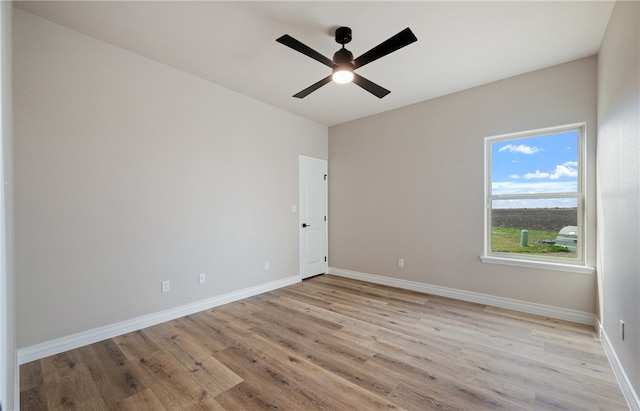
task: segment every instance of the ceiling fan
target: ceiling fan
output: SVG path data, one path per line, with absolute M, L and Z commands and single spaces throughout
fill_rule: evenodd
M 276 41 L 297 51 L 327 66 L 332 69 L 332 74 L 292 96 L 298 98 L 303 98 L 331 81 L 342 84 L 352 82 L 379 98 L 386 96 L 390 91 L 355 73 L 354 70 L 417 41 L 416 37 L 409 27 L 405 29 L 358 57 L 354 59 L 353 54 L 343 46 L 352 41 L 352 30 L 348 27 L 338 27 L 335 32 L 335 41 L 343 47 L 335 53 L 332 60 L 328 58 L 287 34 L 279 37 Z

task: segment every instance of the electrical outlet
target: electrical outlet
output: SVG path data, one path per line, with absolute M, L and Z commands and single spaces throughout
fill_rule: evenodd
M 404 260 L 403 258 L 399 258 L 398 261 L 398 267 L 403 268 L 404 266 Z
M 162 293 L 165 293 L 170 291 L 170 281 L 168 280 L 164 280 L 166 281 L 162 281 L 161 286 Z
M 264 270 L 267 271 L 269 270 L 269 263 L 268 261 L 264 263 Z
M 624 342 L 625 334 L 625 328 L 624 330 L 625 325 L 623 320 L 620 320 L 620 337 Z
M 206 273 L 200 273 L 198 278 L 199 280 L 199 284 L 204 284 L 206 281 Z

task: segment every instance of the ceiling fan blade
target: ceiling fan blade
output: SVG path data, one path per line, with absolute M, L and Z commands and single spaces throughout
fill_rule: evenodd
M 417 38 L 408 27 L 390 38 L 376 46 L 362 55 L 355 59 L 353 63 L 355 68 L 361 67 L 386 55 L 417 41 Z
M 359 75 L 354 73 L 353 83 L 359 86 L 365 90 L 373 94 L 379 98 L 383 98 L 385 96 L 390 93 L 390 91 L 382 87 Z
M 331 75 L 321 80 L 301 91 L 294 95 L 292 96 L 298 98 L 303 98 L 305 97 L 314 91 L 327 84 L 332 81 L 332 77 Z
M 335 65 L 335 64 L 332 60 L 328 58 L 287 34 L 286 34 L 276 39 L 276 41 L 297 51 L 321 63 L 326 65 L 332 69 Z

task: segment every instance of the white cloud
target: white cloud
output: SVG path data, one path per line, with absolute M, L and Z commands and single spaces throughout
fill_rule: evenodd
M 506 151 L 511 152 L 515 152 L 523 154 L 533 154 L 542 150 L 537 147 L 533 146 L 534 147 L 523 145 L 519 145 L 507 144 L 499 149 L 498 152 L 502 152 Z
M 569 177 L 577 177 L 577 170 L 571 167 L 568 167 L 564 165 L 557 165 L 555 170 L 554 173 L 549 176 L 550 179 L 558 179 L 564 176 Z
M 536 170 L 535 173 L 526 173 L 523 177 L 526 179 L 543 179 L 550 178 L 550 173 L 544 172 L 539 171 L 541 170 Z
M 517 174 L 513 174 L 509 176 L 509 178 L 514 179 L 518 179 L 521 177 Z
M 519 180 L 521 181 L 513 181 L 493 182 L 491 187 L 493 195 L 510 194 L 531 194 L 548 193 L 571 192 L 577 192 L 577 181 L 540 181 L 534 182 Z
M 492 206 L 493 209 L 510 209 L 533 208 L 577 208 L 577 203 L 575 198 L 538 198 L 536 199 L 517 199 L 497 200 L 493 201 Z
M 574 168 L 577 167 L 577 161 L 568 161 L 561 165 L 557 165 L 553 173 L 546 172 L 542 172 L 538 170 L 524 174 L 522 177 L 526 179 L 549 179 L 554 180 L 558 179 L 562 177 L 569 177 L 576 178 L 578 175 L 578 171 Z M 513 175 L 509 178 L 520 178 Z

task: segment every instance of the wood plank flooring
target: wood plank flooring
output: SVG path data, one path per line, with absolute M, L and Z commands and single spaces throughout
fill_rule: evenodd
M 21 366 L 21 410 L 302 410 L 623 410 L 628 409 L 597 336 L 591 327 L 322 274 L 301 283 L 43 359 Z

